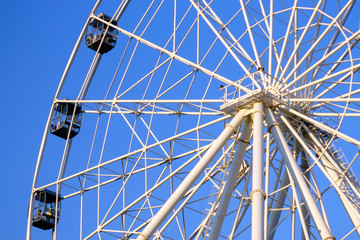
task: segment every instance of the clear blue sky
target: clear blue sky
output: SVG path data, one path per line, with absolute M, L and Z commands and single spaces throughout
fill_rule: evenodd
M 42 135 L 53 98 L 61 76 L 79 33 L 85 22 L 95 1 L 78 0 L 48 1 L 43 0 L 33 1 L 1 0 L 0 5 L 1 12 L 0 19 L 2 28 L 0 41 L 2 50 L 0 57 L 1 84 L 0 93 L 0 98 L 3 106 L 1 116 L 2 137 L 0 139 L 1 160 L 0 188 L 2 192 L 0 196 L 0 238 L 11 240 L 24 239 L 26 232 L 26 216 L 36 161 Z
M 1 82 L 0 97 L 2 104 L 1 122 L 2 134 L 0 141 L 1 160 L 0 189 L 0 221 L 1 239 L 16 240 L 25 239 L 26 227 L 26 216 L 35 166 L 37 156 L 48 113 L 60 78 L 79 33 L 95 1 L 78 0 L 48 1 L 2 0 L 0 4 L 1 13 L 0 18 L 2 29 L 0 35 L 1 54 L 0 59 Z

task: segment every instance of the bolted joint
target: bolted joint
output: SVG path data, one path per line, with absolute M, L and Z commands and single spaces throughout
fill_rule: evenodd
M 140 236 L 142 237 L 146 240 L 149 240 L 149 238 L 145 235 L 141 233 L 137 233 L 139 237 Z
M 227 124 L 226 123 L 225 128 L 228 127 L 232 128 L 233 129 L 233 133 L 236 134 L 237 132 L 237 131 L 234 126 L 231 125 L 231 124 Z
M 337 239 L 333 236 L 331 236 L 324 239 L 325 240 L 335 240 Z
M 254 120 L 254 115 L 257 114 L 261 114 L 265 119 L 265 113 L 263 111 L 257 110 L 255 112 L 254 110 L 251 114 L 251 119 Z
M 254 195 L 256 193 L 261 193 L 263 196 L 265 200 L 266 198 L 266 193 L 261 189 L 254 189 L 250 194 L 250 199 L 252 203 L 253 194 Z
M 271 128 L 275 126 L 279 126 L 281 129 L 281 125 L 280 124 L 276 122 L 277 123 L 274 123 L 268 127 L 268 133 L 271 133 Z

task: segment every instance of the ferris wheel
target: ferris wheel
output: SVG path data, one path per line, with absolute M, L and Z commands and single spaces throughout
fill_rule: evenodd
M 360 171 L 360 148 L 358 120 L 360 116 L 360 55 L 359 4 L 354 1 L 305 1 L 219 0 L 160 1 L 99 1 L 95 5 L 80 34 L 59 84 L 50 112 L 39 151 L 28 212 L 27 240 L 39 235 L 54 239 L 76 238 L 85 239 L 212 239 L 328 239 L 357 239 L 360 235 L 360 184 L 356 176 Z

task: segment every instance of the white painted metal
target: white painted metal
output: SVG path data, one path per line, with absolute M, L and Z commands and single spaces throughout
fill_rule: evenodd
M 228 44 L 227 42 L 221 34 L 219 34 L 215 28 L 207 18 L 201 10 L 198 5 L 195 1 L 191 0 L 191 2 L 194 8 L 196 8 L 199 14 L 205 21 L 209 26 L 213 32 L 217 35 L 220 40 L 224 45 L 237 62 L 245 72 L 248 75 L 250 75 L 250 73 L 237 56 L 236 54 Z M 246 92 L 250 92 L 249 90 L 244 88 L 243 90 Z M 253 80 L 254 83 L 257 84 L 256 81 Z
M 264 187 L 264 155 L 263 134 L 263 130 L 264 112 L 263 105 L 261 102 L 254 104 L 252 116 L 253 118 L 253 149 L 252 170 L 253 174 L 252 179 L 252 191 L 250 196 L 252 203 L 252 233 L 251 237 L 255 240 L 260 240 L 264 239 L 264 200 L 265 196 Z
M 216 156 L 223 146 L 228 139 L 234 134 L 234 130 L 238 129 L 243 120 L 247 110 L 240 110 L 234 117 L 232 121 L 228 124 L 224 130 L 214 142 L 210 148 L 201 160 L 193 169 L 182 182 L 176 190 L 171 196 L 146 227 L 137 238 L 137 240 L 145 240 L 151 237 L 152 235 L 177 204 L 181 200 L 184 195 L 190 188 L 212 160 Z
M 272 111 L 268 108 L 265 108 L 266 119 L 272 134 L 286 163 L 288 169 L 295 182 L 297 188 L 305 202 L 305 204 L 312 216 L 320 235 L 324 239 L 328 238 L 333 237 L 320 212 L 316 205 L 314 200 L 304 178 L 299 169 L 293 157 L 284 137 Z
M 265 152 L 266 152 L 265 171 L 265 190 L 264 190 L 266 198 L 265 197 L 264 208 L 264 239 L 267 240 L 268 240 L 267 234 L 269 225 L 268 226 L 269 213 L 270 215 L 269 206 L 269 189 L 270 169 L 270 142 L 271 144 L 270 137 L 271 137 L 269 132 L 267 132 L 266 135 L 266 148 Z
M 290 73 L 284 80 L 284 82 L 287 82 L 294 71 L 294 69 L 298 69 L 298 66 L 304 62 L 309 54 L 311 54 L 319 42 L 325 37 L 328 32 L 348 8 L 349 6 L 353 4 L 353 1 L 348 1 L 346 5 L 341 9 L 337 15 L 322 33 L 320 36 L 316 37 L 316 41 L 312 44 L 308 52 L 304 55 L 300 61 Z M 304 77 L 307 73 L 317 66 L 316 64 L 315 64 L 302 73 L 298 78 Z M 291 82 L 287 84 L 286 83 L 286 87 L 282 89 L 282 91 L 287 89 L 298 80 L 296 79 Z M 319 1 L 318 6 L 323 2 Z M 323 61 L 327 58 L 322 58 L 321 61 Z M 347 45 L 347 42 L 343 43 Z M 357 37 L 357 35 L 359 34 L 355 33 Z M 328 57 L 328 54 L 325 56 Z M 314 14 L 316 11 L 315 9 Z M 337 47 L 340 48 L 340 46 Z
M 281 185 L 279 189 L 282 189 L 278 194 L 276 199 L 274 203 L 273 209 L 281 209 L 284 207 L 285 199 L 288 194 L 288 192 L 289 188 L 286 186 L 292 185 L 293 180 L 290 181 L 289 171 L 285 170 L 283 176 L 282 175 Z M 277 229 L 277 225 L 279 224 L 279 220 L 281 215 L 281 211 L 276 211 L 276 210 L 271 213 L 269 221 L 269 225 L 267 235 L 267 239 L 274 239 L 275 234 Z M 305 206 L 300 206 L 300 204 L 296 193 L 295 196 L 297 203 L 297 207 L 301 207 L 301 211 L 299 208 L 299 216 L 301 220 L 302 228 L 302 232 L 304 233 L 305 239 L 311 239 L 306 235 L 308 235 L 307 228 L 303 226 L 307 225 L 306 224 L 306 214 L 307 210 Z M 293 145 L 292 151 L 293 153 L 294 159 L 296 159 L 298 154 L 298 145 L 296 141 L 295 141 Z
M 333 184 L 336 184 L 338 187 L 337 192 L 342 203 L 359 235 L 360 237 L 360 215 L 358 211 L 348 197 L 352 195 L 351 194 L 346 186 L 347 185 L 340 180 L 347 177 L 339 175 L 344 173 L 340 170 L 339 172 L 338 166 L 334 165 L 330 162 L 332 158 L 326 150 L 321 156 L 322 162 L 325 168 L 329 175 L 329 177 L 333 180 Z M 321 145 L 322 145 L 319 141 L 309 129 L 305 128 L 308 135 L 315 144 L 318 150 L 320 154 L 324 149 Z
M 50 189 L 62 195 L 64 208 L 59 224 L 55 224 L 53 238 L 76 238 L 71 227 L 80 225 L 79 233 L 80 239 L 257 239 L 334 239 L 333 235 L 344 240 L 358 237 L 360 233 L 360 188 L 355 174 L 359 172 L 360 143 L 356 128 L 346 131 L 350 117 L 360 117 L 359 101 L 360 87 L 358 82 L 360 65 L 359 28 L 354 25 L 354 19 L 358 20 L 359 2 L 351 0 L 281 1 L 218 1 L 154 1 L 143 2 L 124 0 L 119 3 L 98 1 L 86 22 L 63 74 L 48 118 L 37 161 L 28 212 L 27 240 L 31 240 L 34 193 L 39 190 Z M 83 108 L 83 125 L 80 134 L 60 147 L 48 135 L 55 103 L 67 103 L 80 104 Z M 80 46 L 91 17 L 119 32 L 116 47 L 109 53 L 102 55 Z M 253 117 L 253 129 L 246 123 L 240 135 L 235 134 L 244 116 Z M 96 16 L 102 11 L 118 21 L 117 27 Z M 80 223 L 74 223 L 67 207 L 78 213 Z M 335 218 L 332 204 L 333 200 L 342 204 Z M 333 149 L 338 144 L 344 144 L 343 154 Z M 60 169 L 48 171 L 41 169 L 51 165 Z M 57 156 L 48 156 L 55 149 Z M 263 107 L 267 116 L 264 124 Z M 88 59 L 89 50 L 93 59 Z
M 347 196 L 350 196 L 346 188 L 342 187 L 343 183 L 341 183 L 339 175 L 341 171 L 338 171 L 337 167 L 331 164 L 328 159 L 333 159 L 325 150 L 324 154 L 321 154 L 322 158 L 322 164 L 318 163 L 319 167 L 323 172 L 327 172 L 326 176 L 328 177 L 331 184 L 335 186 L 337 192 L 353 224 L 358 232 L 358 227 L 360 223 L 359 220 L 359 213 L 354 207 L 353 203 L 350 202 Z M 303 141 L 301 141 L 302 138 L 290 127 L 290 123 L 283 117 L 282 118 L 284 121 L 290 128 L 294 133 L 295 137 L 301 142 L 303 147 L 305 151 L 306 157 L 305 159 L 309 159 L 309 155 L 312 155 L 313 160 L 317 158 L 313 155 L 310 150 Z M 319 141 L 309 129 L 305 126 L 303 127 L 311 139 L 318 148 L 323 150 L 324 149 Z M 308 163 L 305 164 L 308 166 Z
M 329 132 L 329 133 L 341 138 L 357 146 L 360 146 L 360 141 L 357 140 L 343 133 L 324 124 L 320 122 L 316 121 L 309 117 L 293 109 L 288 109 L 290 113 L 301 118 L 310 123 L 315 125 L 317 127 L 324 130 L 325 131 Z
M 87 27 L 90 21 L 90 17 L 86 22 L 81 32 L 73 49 L 60 81 L 59 85 L 54 98 L 53 105 L 50 111 L 45 128 L 43 136 L 41 143 L 36 165 L 32 187 L 33 190 L 31 194 L 27 218 L 27 230 L 26 239 L 29 240 L 31 239 L 32 231 L 32 214 L 34 207 L 34 190 L 36 187 L 38 180 L 40 170 L 44 153 L 51 124 L 52 118 L 54 113 L 55 105 L 55 101 L 59 96 L 76 55 L 83 39 L 86 33 Z M 92 12 L 95 12 L 103 0 L 97 0 L 97 1 L 92 10 Z
M 307 154 L 301 154 L 301 165 L 300 163 L 301 170 L 306 179 L 307 182 L 310 182 L 310 172 L 308 171 L 309 169 L 309 163 L 310 161 Z M 303 240 L 308 239 L 310 239 L 309 231 L 308 231 L 310 227 L 310 216 L 308 211 L 306 207 L 302 205 L 302 209 L 303 215 L 305 218 L 305 222 L 306 226 L 305 231 L 302 232 L 302 238 Z
M 209 173 L 213 173 L 210 175 L 205 175 L 205 177 L 201 180 L 197 186 L 188 191 L 187 195 L 186 200 L 184 200 L 178 208 L 164 225 L 158 233 L 162 233 L 176 216 L 183 208 L 189 201 L 191 198 L 196 192 L 204 182 L 209 180 L 209 177 L 212 177 L 217 174 L 214 172 L 215 168 L 224 160 L 222 156 L 210 170 Z M 214 213 L 214 211 L 216 211 L 216 215 L 218 215 L 218 210 L 216 210 L 218 206 L 221 206 L 218 204 L 214 204 L 212 208 L 213 211 L 209 211 L 209 212 L 201 225 L 196 229 L 192 235 L 194 237 L 196 233 L 198 237 L 203 230 L 204 230 L 206 222 L 210 222 L 209 221 Z M 246 171 L 247 169 L 247 165 L 246 161 L 243 160 L 240 166 L 240 171 Z M 229 151 L 233 150 L 234 147 L 233 144 L 227 148 L 226 153 L 229 153 Z M 239 171 L 236 173 L 239 174 Z M 235 187 L 234 185 L 233 188 Z
M 273 208 L 276 209 L 281 209 L 283 206 L 286 196 L 288 189 L 287 187 L 290 183 L 289 176 L 287 171 L 285 171 L 282 178 L 281 185 L 279 189 L 284 189 L 278 193 Z M 280 211 L 274 211 L 270 216 L 268 229 L 267 238 L 268 240 L 272 240 L 274 237 L 276 232 L 276 228 L 279 222 L 280 217 L 281 213 Z
M 205 68 L 198 64 L 194 63 L 163 48 L 138 36 L 118 27 L 114 25 L 110 24 L 108 24 L 112 27 L 116 29 L 121 33 L 126 35 L 131 38 L 133 38 L 142 43 L 146 45 L 163 53 L 165 53 L 172 58 L 173 58 L 182 62 L 187 65 L 191 66 L 211 76 L 212 76 L 226 84 L 232 84 L 232 81 L 220 75 Z M 104 23 L 104 20 L 101 19 L 94 15 L 92 17 L 97 20 Z M 249 89 L 243 88 L 244 91 L 248 91 L 249 93 Z
M 83 85 L 82 90 L 79 94 L 79 97 L 78 97 L 80 101 L 84 99 L 89 88 L 91 84 L 93 78 L 101 59 L 101 54 L 97 53 L 96 53 L 95 57 L 87 75 Z M 66 142 L 64 152 L 61 163 L 57 180 L 58 182 L 62 179 L 63 179 L 67 165 L 71 147 L 72 139 L 69 139 L 70 132 L 69 130 L 68 137 L 68 138 Z M 55 220 L 55 226 L 53 230 L 53 240 L 57 240 L 57 223 Z M 57 192 L 56 190 L 57 197 L 61 192 L 62 184 L 61 182 L 57 184 Z M 56 204 L 55 209 L 55 219 L 57 219 L 57 214 L 58 204 Z M 72 119 L 69 129 L 71 129 L 74 119 Z M 74 111 L 75 113 L 76 108 L 75 106 Z
M 219 236 L 223 223 L 225 216 L 231 197 L 232 193 L 234 189 L 237 178 L 241 169 L 245 170 L 245 166 L 244 157 L 248 143 L 249 143 L 251 131 L 251 123 L 249 118 L 245 123 L 243 130 L 239 138 L 239 142 L 238 142 L 235 155 L 230 167 L 229 175 L 226 181 L 222 195 L 219 204 L 219 206 L 214 219 L 209 237 L 209 240 L 218 240 Z

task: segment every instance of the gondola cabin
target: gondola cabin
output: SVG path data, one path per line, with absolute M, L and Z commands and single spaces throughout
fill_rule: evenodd
M 69 138 L 70 139 L 77 135 L 80 131 L 82 116 L 82 109 L 81 105 L 72 103 L 57 103 L 55 107 L 55 116 L 51 124 L 51 128 L 50 132 L 55 135 L 65 139 Z
M 35 203 L 33 213 L 33 220 L 32 224 L 33 226 L 41 229 L 46 230 L 54 228 L 55 224 L 55 217 L 58 223 L 60 215 L 61 209 L 61 198 L 60 194 L 56 197 L 56 193 L 52 191 L 45 189 L 46 190 L 39 191 L 35 193 Z M 57 204 L 55 203 L 57 198 Z
M 102 54 L 110 51 L 115 46 L 118 35 L 118 31 L 112 27 L 96 19 L 92 18 L 90 21 L 85 38 L 86 46 L 89 48 Z M 101 19 L 114 25 L 117 25 L 117 21 L 112 19 L 108 16 L 102 13 L 96 16 Z

